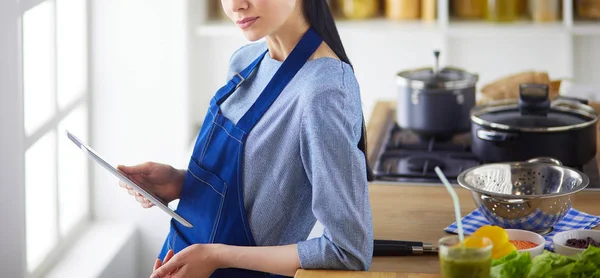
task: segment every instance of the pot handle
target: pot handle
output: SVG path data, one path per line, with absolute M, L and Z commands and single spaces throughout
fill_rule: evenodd
M 476 131 L 476 137 L 480 139 L 485 141 L 496 142 L 503 142 L 513 140 L 518 136 L 516 134 L 500 132 L 491 130 L 480 129 Z
M 548 85 L 544 84 L 532 83 L 524 83 L 519 85 L 519 99 L 518 103 L 520 111 L 522 115 L 535 115 L 546 116 L 551 106 L 549 96 L 549 90 Z
M 509 199 L 497 198 L 485 195 L 486 194 L 482 194 L 480 198 L 484 201 L 488 201 L 506 204 L 522 204 L 527 202 L 527 200 L 521 199 Z
M 529 163 L 545 163 L 554 164 L 560 166 L 562 166 L 562 164 L 559 160 L 549 157 L 537 157 L 526 161 Z

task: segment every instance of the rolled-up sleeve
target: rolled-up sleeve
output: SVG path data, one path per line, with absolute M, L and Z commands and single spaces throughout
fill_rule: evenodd
M 372 261 L 373 243 L 372 219 L 369 198 L 365 159 L 363 154 L 357 145 L 360 139 L 362 123 L 362 111 L 358 92 L 345 90 L 341 88 L 334 88 L 311 93 L 305 97 L 305 105 L 303 109 L 300 136 L 301 159 L 312 188 L 312 211 L 316 218 L 324 227 L 324 234 L 320 237 L 297 243 L 301 267 L 305 269 L 333 269 L 368 270 Z

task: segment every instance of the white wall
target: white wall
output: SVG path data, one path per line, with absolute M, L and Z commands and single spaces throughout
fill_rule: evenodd
M 495 27 L 491 25 L 454 25 L 447 30 L 441 29 L 435 25 L 399 24 L 382 20 L 359 22 L 342 21 L 338 23 L 338 28 L 347 52 L 354 66 L 361 89 L 365 117 L 369 117 L 376 102 L 382 99 L 396 100 L 396 73 L 403 70 L 432 66 L 434 62 L 433 50 L 437 49 L 441 50 L 440 66 L 449 66 L 458 67 L 479 74 L 478 88 L 501 77 L 522 71 L 530 70 L 547 71 L 552 79 L 569 79 L 576 82 L 595 86 L 597 93 L 585 96 L 600 101 L 600 81 L 597 77 L 600 70 L 600 55 L 597 50 L 600 39 L 600 33 L 574 36 L 561 26 L 551 27 L 538 27 L 534 25 Z M 223 85 L 223 77 L 227 69 L 227 62 L 233 51 L 247 42 L 232 23 L 213 23 L 206 25 L 198 25 L 191 49 L 198 57 L 190 61 L 197 67 L 190 73 L 197 77 L 190 94 L 192 106 L 191 110 L 205 110 L 209 99 L 217 88 Z M 198 116 L 190 115 L 190 121 L 198 120 Z
M 92 63 L 93 115 L 92 146 L 111 163 L 128 165 L 151 161 L 166 163 L 179 167 L 185 167 L 187 140 L 185 97 L 187 93 L 186 54 L 186 3 L 182 0 L 98 0 L 92 1 L 93 21 Z M 138 261 L 139 277 L 149 277 L 153 264 L 168 230 L 169 217 L 157 208 L 145 210 L 123 189 L 118 186 L 118 181 L 103 170 L 95 168 L 95 187 L 93 191 L 94 215 L 96 219 L 136 223 L 140 238 Z
M 89 227 L 76 241 L 49 272 L 44 275 L 45 278 L 100 278 L 123 277 L 139 277 L 138 266 L 138 258 L 139 234 L 133 225 L 111 221 L 96 221 L 92 223 L 89 223 Z
M 24 175 L 23 136 L 22 96 L 20 92 L 20 85 L 21 76 L 19 56 L 19 19 L 18 1 L 0 1 L 0 120 L 0 277 L 22 277 L 26 271 L 25 250 L 25 244 Z

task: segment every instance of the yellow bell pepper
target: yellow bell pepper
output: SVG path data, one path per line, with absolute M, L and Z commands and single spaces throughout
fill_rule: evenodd
M 505 256 L 518 249 L 509 241 L 509 237 L 507 232 L 502 227 L 486 225 L 481 227 L 472 234 L 472 236 L 485 237 L 490 239 L 493 243 L 492 256 L 495 260 Z

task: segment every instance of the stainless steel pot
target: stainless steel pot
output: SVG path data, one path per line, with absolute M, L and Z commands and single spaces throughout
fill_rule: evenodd
M 472 123 L 472 152 L 484 163 L 492 162 L 521 161 L 540 156 L 551 157 L 560 161 L 567 166 L 576 167 L 584 165 L 596 156 L 596 123 L 598 119 L 598 115 L 594 109 L 587 105 L 585 101 L 578 101 L 568 98 L 555 100 L 551 102 L 548 97 L 548 86 L 541 84 L 520 84 L 521 90 L 520 99 L 497 102 L 473 108 L 471 117 Z
M 425 136 L 450 136 L 457 133 L 470 131 L 470 109 L 475 106 L 476 84 L 479 76 L 457 68 L 447 67 L 439 70 L 439 51 L 434 52 L 436 60 L 434 68 L 423 68 L 399 72 L 397 76 L 398 94 L 396 116 L 398 125 L 404 129 L 408 129 Z
M 552 158 L 537 158 L 523 162 L 513 162 L 486 164 L 463 171 L 457 178 L 459 185 L 471 191 L 474 201 L 481 212 L 492 224 L 506 228 L 523 229 L 547 234 L 567 214 L 572 205 L 574 194 L 586 188 L 589 184 L 589 177 L 577 170 L 562 165 L 562 163 Z

